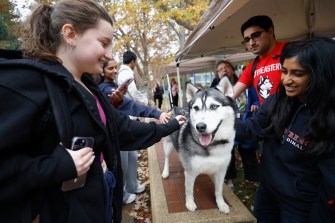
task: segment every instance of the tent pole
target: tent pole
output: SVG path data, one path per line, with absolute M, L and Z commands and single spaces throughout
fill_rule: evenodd
M 161 81 L 160 86 L 163 87 L 164 85 L 164 79 L 161 79 Z M 164 90 L 165 90 L 165 89 L 164 88 Z
M 178 101 L 180 102 L 180 106 L 183 107 L 183 102 L 181 96 L 181 88 L 180 77 L 179 66 L 180 64 L 181 63 L 177 62 L 177 75 L 178 89 L 179 93 L 178 94 L 179 99 Z

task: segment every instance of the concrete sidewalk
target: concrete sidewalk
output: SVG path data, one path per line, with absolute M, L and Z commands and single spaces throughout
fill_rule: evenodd
M 163 168 L 164 158 L 162 143 L 160 142 L 148 149 L 150 187 L 151 197 L 152 221 L 154 223 L 172 223 L 195 222 L 230 223 L 236 222 L 243 223 L 255 223 L 256 219 L 233 192 L 225 185 L 223 189 L 224 198 L 230 207 L 230 214 L 225 214 L 219 211 L 216 206 L 214 192 L 214 188 L 213 184 L 207 175 L 199 176 L 195 182 L 194 188 L 194 195 L 198 208 L 195 212 L 188 211 L 185 207 L 185 194 L 183 169 L 178 156 L 174 150 L 170 157 L 170 174 L 169 178 L 163 180 L 161 177 L 161 172 Z

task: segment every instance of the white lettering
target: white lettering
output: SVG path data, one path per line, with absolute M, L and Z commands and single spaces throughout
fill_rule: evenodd
M 277 62 L 275 70 L 276 69 L 277 70 L 281 70 L 281 65 L 282 64 L 278 63 Z
M 271 65 L 271 70 L 275 70 L 276 64 L 271 64 L 270 67 Z
M 255 72 L 255 77 L 256 77 L 262 74 L 268 73 L 274 71 L 281 70 L 281 66 L 280 63 L 276 63 L 272 64 L 258 68 Z
M 301 150 L 302 150 L 302 145 L 301 145 L 293 140 L 289 138 L 287 138 L 286 141 L 295 147 Z

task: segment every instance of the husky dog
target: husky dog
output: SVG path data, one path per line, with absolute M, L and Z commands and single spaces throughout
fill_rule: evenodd
M 177 150 L 184 168 L 186 201 L 186 208 L 190 211 L 194 211 L 197 207 L 194 201 L 193 190 L 195 179 L 200 174 L 206 174 L 210 176 L 215 186 L 216 203 L 220 211 L 225 213 L 229 213 L 229 207 L 224 201 L 222 192 L 225 174 L 231 158 L 231 151 L 234 145 L 235 131 L 234 127 L 235 121 L 236 108 L 233 99 L 233 89 L 227 77 L 223 77 L 219 84 L 214 88 L 199 91 L 194 85 L 188 83 L 186 87 L 186 96 L 189 108 L 189 116 L 187 120 L 180 130 L 163 139 L 163 144 L 165 155 L 165 163 L 162 178 L 167 178 L 169 175 L 169 157 L 173 147 Z M 173 115 L 184 114 L 177 111 L 178 114 L 171 114 Z

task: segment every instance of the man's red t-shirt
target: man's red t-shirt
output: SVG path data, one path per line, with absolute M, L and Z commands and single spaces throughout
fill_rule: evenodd
M 275 47 L 268 55 L 264 57 L 259 59 L 255 69 L 254 78 L 252 75 L 252 69 L 253 61 L 248 65 L 242 73 L 238 81 L 250 87 L 253 85 L 255 88 L 259 98 L 260 104 L 262 104 L 267 97 L 272 94 L 276 92 L 278 86 L 279 86 L 281 78 L 281 70 L 280 59 L 279 57 L 283 48 L 286 43 L 284 42 L 277 42 Z

